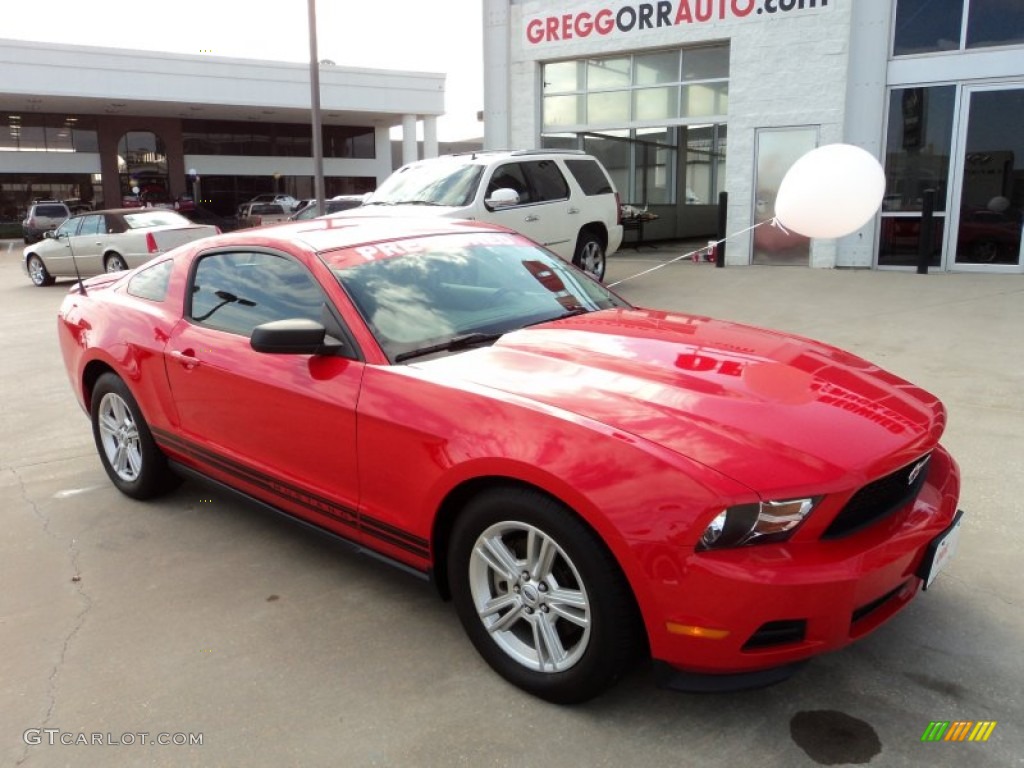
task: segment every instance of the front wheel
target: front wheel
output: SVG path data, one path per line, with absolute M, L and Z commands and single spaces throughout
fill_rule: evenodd
M 37 254 L 32 254 L 28 257 L 26 265 L 29 276 L 34 285 L 41 287 L 51 285 L 56 281 L 48 271 L 41 258 Z
M 137 499 L 151 498 L 171 488 L 177 480 L 169 468 L 165 457 L 156 444 L 135 399 L 122 379 L 112 373 L 107 373 L 98 378 L 92 394 L 91 413 L 94 438 L 103 467 L 114 484 L 122 493 Z
M 124 257 L 116 253 L 111 253 L 105 257 L 105 271 L 108 273 L 112 273 L 127 270 L 128 267 Z
M 601 693 L 619 678 L 635 655 L 638 623 L 631 593 L 614 559 L 594 533 L 558 502 L 534 490 L 508 487 L 492 491 L 471 501 L 455 524 L 450 543 L 448 575 L 456 611 L 473 644 L 490 666 L 508 681 L 537 697 L 563 704 L 582 702 Z
M 590 230 L 584 230 L 579 235 L 573 260 L 573 264 L 586 272 L 598 280 L 603 280 L 606 268 L 606 255 L 604 243 Z

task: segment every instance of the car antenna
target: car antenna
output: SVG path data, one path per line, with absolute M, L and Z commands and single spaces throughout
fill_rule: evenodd
M 75 269 L 75 273 L 78 280 L 79 289 L 81 294 L 87 296 L 87 292 L 81 275 L 78 267 L 71 240 L 71 236 L 69 232 L 68 237 L 68 246 L 70 250 L 73 264 Z

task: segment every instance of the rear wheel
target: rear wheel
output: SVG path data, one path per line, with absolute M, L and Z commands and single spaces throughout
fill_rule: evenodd
M 493 669 L 514 685 L 549 701 L 566 704 L 580 702 L 600 694 L 620 677 L 636 654 L 638 625 L 630 591 L 617 565 L 598 537 L 561 504 L 532 489 L 504 488 L 483 494 L 469 503 L 454 527 L 450 544 L 448 576 L 457 613 L 474 646 Z
M 117 253 L 110 253 L 105 258 L 105 271 L 108 273 L 112 273 L 127 270 L 128 267 L 124 257 Z
M 574 257 L 573 264 L 599 280 L 603 280 L 606 267 L 606 256 L 605 247 L 601 239 L 590 230 L 585 228 L 579 235 Z
M 92 396 L 91 411 L 94 439 L 104 468 L 114 485 L 123 493 L 137 499 L 151 498 L 173 487 L 178 480 L 168 467 L 166 459 L 156 444 L 135 399 L 122 379 L 112 373 L 106 373 L 97 380 Z
M 45 265 L 39 256 L 35 254 L 31 254 L 28 258 L 26 264 L 29 277 L 36 286 L 40 287 L 52 285 L 55 281 L 46 268 Z

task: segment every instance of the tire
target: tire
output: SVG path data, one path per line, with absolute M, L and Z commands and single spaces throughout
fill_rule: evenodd
M 123 256 L 115 252 L 107 255 L 104 260 L 104 265 L 106 273 L 111 273 L 128 270 L 128 266 Z
M 40 257 L 33 253 L 28 256 L 26 263 L 26 267 L 30 278 L 34 285 L 41 287 L 53 285 L 56 279 L 48 272 L 44 263 Z
M 492 490 L 469 501 L 452 530 L 448 561 L 448 579 L 458 617 L 478 652 L 499 675 L 527 692 L 554 703 L 569 704 L 585 701 L 603 692 L 621 676 L 636 655 L 640 625 L 631 592 L 613 557 L 594 533 L 558 502 L 533 489 L 508 487 Z
M 156 445 L 135 399 L 122 379 L 112 373 L 105 373 L 98 379 L 93 391 L 90 411 L 94 438 L 103 467 L 113 483 L 123 494 L 138 499 L 147 499 L 157 496 L 177 485 L 178 479 L 168 467 L 166 458 Z
M 606 267 L 606 255 L 604 243 L 590 229 L 585 229 L 580 232 L 573 260 L 573 264 L 600 281 L 604 279 Z

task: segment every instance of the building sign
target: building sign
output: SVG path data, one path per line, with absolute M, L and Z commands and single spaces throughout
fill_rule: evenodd
M 761 18 L 828 7 L 829 0 L 658 0 L 654 2 L 629 3 L 528 18 L 525 25 L 527 43 L 533 45 L 550 42 L 615 36 L 668 27 L 684 27 L 744 19 Z

